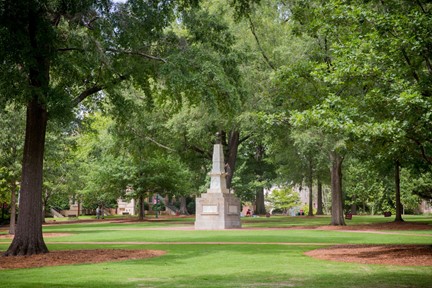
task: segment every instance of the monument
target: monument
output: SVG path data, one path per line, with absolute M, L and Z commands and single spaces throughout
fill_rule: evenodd
M 195 230 L 219 230 L 237 228 L 241 228 L 240 213 L 240 200 L 226 188 L 226 175 L 224 162 L 223 147 L 220 141 L 214 145 L 213 154 L 213 162 L 212 169 L 210 173 L 211 178 L 210 187 L 207 192 L 202 194 L 201 197 L 196 199 L 196 213 Z

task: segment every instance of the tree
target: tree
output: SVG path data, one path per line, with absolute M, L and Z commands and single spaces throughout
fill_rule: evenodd
M 164 59 L 150 54 L 160 54 L 162 50 L 152 49 L 156 45 L 146 45 L 156 43 L 172 15 L 175 3 L 170 1 L 160 4 L 156 1 L 131 1 L 125 4 L 112 5 L 109 1 L 80 1 L 76 2 L 42 1 L 27 0 L 18 2 L 5 0 L 0 3 L 0 35 L 2 67 L 0 78 L 1 100 L 13 101 L 24 104 L 27 108 L 25 141 L 23 157 L 20 205 L 20 214 L 15 238 L 4 255 L 28 255 L 49 252 L 42 237 L 42 178 L 45 136 L 48 119 L 61 119 L 66 121 L 71 114 L 71 108 L 94 96 L 94 100 L 98 100 L 96 96 L 103 97 L 100 91 L 109 89 L 135 74 L 134 81 L 145 84 L 157 66 L 157 62 L 163 63 Z M 114 99 L 118 94 L 111 93 L 112 99 L 120 106 L 121 97 Z
M 301 161 L 306 175 L 306 184 L 309 189 L 309 209 L 308 216 L 313 216 L 313 182 L 314 176 L 318 179 L 318 171 L 319 167 L 324 165 L 326 156 L 323 153 L 324 136 L 319 129 L 310 128 L 306 130 L 300 129 L 292 129 L 291 133 L 291 137 L 293 138 L 295 147 L 298 154 L 298 161 Z
M 285 215 L 287 213 L 289 209 L 298 206 L 300 202 L 300 199 L 298 193 L 296 193 L 290 188 L 285 188 L 281 189 L 277 189 L 273 190 L 268 198 L 269 202 L 270 202 L 274 209 L 281 209 Z
M 346 198 L 350 199 L 351 211 L 354 215 L 353 206 L 359 206 L 360 212 L 365 213 L 369 212 L 372 215 L 382 210 L 382 202 L 384 197 L 384 193 L 386 189 L 385 182 L 376 165 L 371 160 L 351 158 L 347 160 L 344 178 L 344 190 L 346 194 Z

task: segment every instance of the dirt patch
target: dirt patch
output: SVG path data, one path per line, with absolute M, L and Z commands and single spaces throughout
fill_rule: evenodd
M 312 257 L 325 260 L 329 260 L 341 262 L 348 262 L 366 264 L 381 264 L 390 265 L 413 266 L 432 266 L 432 245 L 337 245 L 331 247 L 318 249 L 307 252 L 304 254 Z
M 112 249 L 97 249 L 95 250 L 79 250 L 53 251 L 48 253 L 29 256 L 8 256 L 10 257 L 0 256 L 0 270 L 8 269 L 29 268 L 76 264 L 88 264 L 136 259 L 140 259 L 156 257 L 163 255 L 167 252 L 159 250 L 134 250 Z

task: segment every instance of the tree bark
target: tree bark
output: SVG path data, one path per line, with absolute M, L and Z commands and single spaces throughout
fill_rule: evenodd
M 333 150 L 330 154 L 330 158 L 332 166 L 331 169 L 331 188 L 332 198 L 331 221 L 331 225 L 342 226 L 346 225 L 344 219 L 343 207 L 342 186 L 342 167 L 343 157 Z
M 395 182 L 396 202 L 396 213 L 395 222 L 404 222 L 404 220 L 402 218 L 402 206 L 400 198 L 400 164 L 399 160 L 396 160 L 395 165 Z
M 15 180 L 13 180 L 13 181 L 11 184 L 11 200 L 10 204 L 11 208 L 10 213 L 10 217 L 9 234 L 13 235 L 14 233 L 15 235 L 16 221 L 16 192 L 17 194 L 16 188 L 17 188 Z
M 144 221 L 145 215 L 145 210 L 144 197 L 145 196 L 141 195 L 139 197 L 139 212 L 138 219 L 142 221 L 143 219 Z
M 30 255 L 34 254 L 47 253 L 48 251 L 43 239 L 42 230 L 42 189 L 43 167 L 43 160 L 47 119 L 47 112 L 44 106 L 38 102 L 37 98 L 36 97 L 27 105 L 27 114 L 25 139 L 23 161 L 21 188 L 19 204 L 19 214 L 15 236 L 9 248 L 4 254 L 5 256 L 18 255 Z
M 311 159 L 309 159 L 308 171 L 308 175 L 307 180 L 309 188 L 309 207 L 308 216 L 314 216 L 313 211 L 313 164 Z
M 235 171 L 236 165 L 236 161 L 237 157 L 238 147 L 240 143 L 240 132 L 235 130 L 234 131 L 230 131 L 229 135 L 228 144 L 228 153 L 226 161 L 228 167 L 227 171 L 226 184 L 228 189 L 232 188 L 231 187 L 233 175 Z
M 356 215 L 357 215 L 357 209 L 356 200 L 357 198 L 354 194 L 352 198 L 353 203 L 351 205 L 351 214 Z
M 262 187 L 256 189 L 256 207 L 255 214 L 261 215 L 265 215 L 266 213 L 266 211 L 264 201 L 264 188 Z
M 264 215 L 266 214 L 265 203 L 264 191 L 264 187 L 260 187 L 256 189 L 255 208 L 255 213 L 259 215 Z M 262 162 L 264 158 L 265 151 L 265 147 L 260 144 L 256 146 L 255 153 L 255 159 L 258 164 L 262 163 Z M 256 169 L 255 172 L 256 176 L 257 176 L 259 181 L 263 181 L 263 173 L 262 169 Z
M 189 214 L 187 210 L 187 203 L 186 198 L 185 196 L 181 196 L 179 200 L 180 200 L 180 213 L 183 215 L 187 215 Z
M 317 211 L 316 215 L 324 215 L 323 210 L 322 192 L 322 183 L 320 179 L 318 177 L 317 190 Z
M 81 213 L 81 210 L 80 207 L 81 209 L 80 205 L 81 205 L 79 200 L 77 200 L 78 207 L 77 208 L 77 217 L 79 217 Z

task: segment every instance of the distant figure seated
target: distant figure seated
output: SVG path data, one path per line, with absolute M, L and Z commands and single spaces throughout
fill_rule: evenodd
M 246 214 L 247 218 L 249 216 L 250 218 L 251 214 L 251 210 L 249 209 L 248 209 Z

